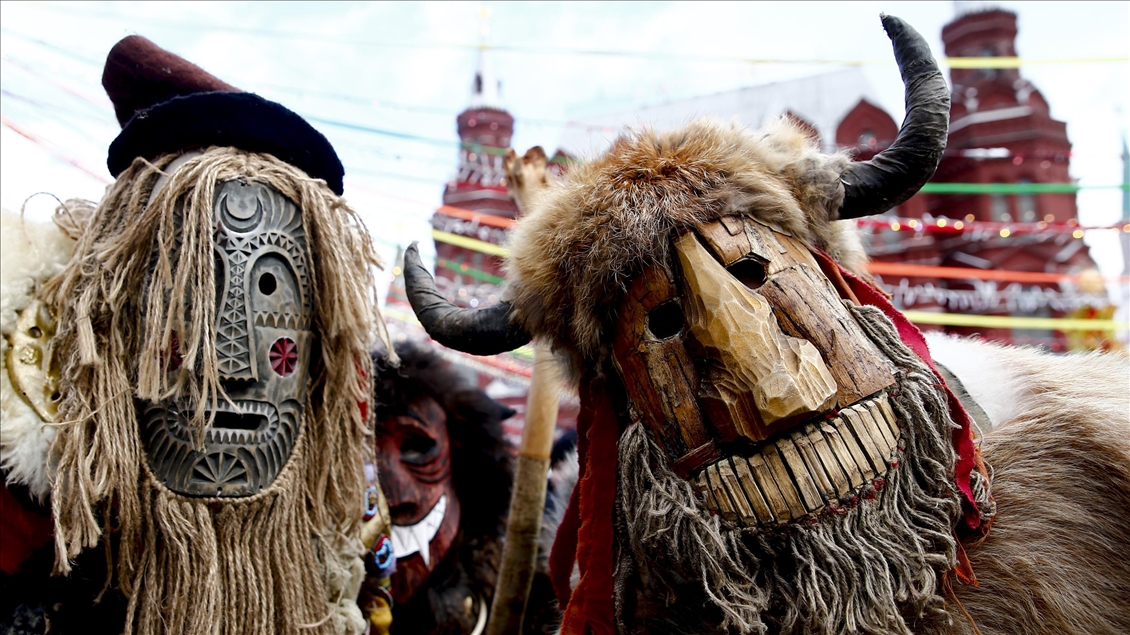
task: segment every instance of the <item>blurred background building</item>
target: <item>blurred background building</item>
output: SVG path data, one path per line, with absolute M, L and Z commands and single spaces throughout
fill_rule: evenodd
M 1071 147 L 1065 123 L 1051 118 L 1048 101 L 1035 85 L 1022 77 L 1019 68 L 950 68 L 952 106 L 948 146 L 936 174 L 918 195 L 881 217 L 862 220 L 861 227 L 877 276 L 900 309 L 937 315 L 915 315 L 920 326 L 1009 343 L 1037 345 L 1057 352 L 1081 346 L 1107 348 L 1117 345 L 1113 332 L 1098 332 L 1085 339 L 1031 321 L 1022 328 L 994 325 L 1008 320 L 962 320 L 959 315 L 999 317 L 1109 319 L 1115 311 L 1079 227 L 1074 184 L 1070 176 Z M 819 75 L 585 118 L 590 127 L 573 129 L 561 142 L 570 153 L 585 154 L 605 145 L 608 134 L 628 126 L 672 127 L 704 115 L 714 115 L 757 128 L 785 115 L 799 122 L 827 151 L 848 150 L 858 160 L 869 160 L 894 142 L 900 124 L 877 103 L 859 68 L 849 68 Z M 947 58 L 1016 58 L 1017 14 L 983 3 L 958 2 L 955 17 L 941 30 Z
M 1115 309 L 1079 230 L 1074 184 L 1070 178 L 1071 145 L 1064 123 L 1051 117 L 1047 98 L 1015 68 L 951 68 L 952 99 L 949 144 L 934 178 L 918 195 L 881 217 L 860 221 L 866 245 L 875 263 L 873 271 L 900 309 L 913 312 L 923 329 L 938 329 L 1007 343 L 1037 345 L 1055 351 L 1117 347 L 1113 332 L 985 325 L 983 318 L 1064 318 L 1110 320 Z M 801 78 L 587 117 L 566 130 L 553 161 L 558 173 L 566 169 L 570 156 L 582 156 L 605 148 L 610 138 L 629 126 L 673 127 L 707 114 L 735 119 L 745 126 L 761 127 L 784 115 L 799 123 L 827 151 L 850 151 L 857 160 L 869 160 L 894 142 L 900 125 L 880 105 L 858 67 Z M 503 159 L 514 129 L 514 119 L 501 105 L 498 80 L 491 75 L 485 54 L 480 52 L 468 107 L 455 118 L 461 145 L 455 170 L 443 193 L 443 204 L 432 217 L 438 289 L 459 306 L 474 307 L 496 303 L 501 295 L 506 230 L 520 214 L 505 188 Z M 979 3 L 958 3 L 958 14 L 941 31 L 948 58 L 1016 57 L 1017 14 Z M 529 351 L 519 350 L 515 354 L 461 361 L 475 366 L 488 393 L 519 411 L 507 430 L 516 438 L 520 433 L 531 359 Z M 560 415 L 560 429 L 575 428 L 576 400 L 565 400 Z M 389 305 L 408 307 L 398 280 L 389 293 Z M 976 316 L 977 324 L 961 325 L 961 315 Z

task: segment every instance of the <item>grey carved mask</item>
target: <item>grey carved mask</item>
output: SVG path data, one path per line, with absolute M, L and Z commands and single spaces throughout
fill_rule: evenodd
M 217 307 L 217 353 L 220 378 L 231 404 L 221 399 L 212 405 L 215 415 L 214 424 L 206 430 L 202 449 L 194 448 L 193 431 L 186 426 L 192 415 L 178 401 L 139 402 L 141 437 L 153 473 L 171 490 L 189 496 L 243 497 L 253 495 L 273 482 L 288 460 L 302 428 L 310 356 L 313 309 L 306 236 L 299 206 L 268 186 L 235 180 L 218 184 L 214 200 Z

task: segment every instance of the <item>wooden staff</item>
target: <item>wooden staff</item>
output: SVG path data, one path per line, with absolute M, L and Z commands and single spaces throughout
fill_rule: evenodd
M 558 408 L 561 379 L 557 365 L 547 347 L 535 345 L 535 361 L 528 398 L 526 416 L 519 453 L 500 571 L 486 635 L 506 635 L 520 632 L 535 567 L 547 486 L 547 478 Z

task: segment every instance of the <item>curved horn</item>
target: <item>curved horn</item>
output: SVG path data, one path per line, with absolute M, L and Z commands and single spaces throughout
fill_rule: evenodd
M 840 219 L 857 218 L 884 212 L 904 202 L 916 193 L 934 173 L 941 158 L 947 142 L 950 107 L 949 89 L 925 41 L 917 31 L 896 17 L 882 15 L 883 26 L 892 41 L 895 56 L 905 87 L 906 116 L 896 139 L 892 145 L 869 161 L 850 164 L 841 175 L 845 190 L 845 198 L 839 214 Z
M 404 274 L 406 293 L 414 311 L 427 332 L 436 341 L 449 348 L 477 355 L 492 355 L 511 351 L 529 342 L 532 337 L 511 320 L 512 307 L 508 301 L 480 309 L 459 308 L 448 301 L 437 291 L 433 278 L 422 265 L 415 241 L 404 253 Z

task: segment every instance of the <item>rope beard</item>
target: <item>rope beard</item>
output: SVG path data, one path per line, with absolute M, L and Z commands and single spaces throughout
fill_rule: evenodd
M 822 513 L 815 524 L 796 522 L 771 530 L 738 529 L 706 509 L 688 482 L 674 474 L 664 453 L 637 422 L 624 431 L 619 448 L 619 500 L 617 588 L 617 604 L 618 622 L 645 631 L 675 628 L 748 633 L 865 633 L 911 635 L 907 622 L 922 614 L 941 612 L 944 600 L 936 591 L 938 577 L 957 563 L 953 528 L 961 516 L 960 500 L 952 481 L 956 457 L 949 437 L 954 426 L 933 372 L 900 340 L 890 320 L 875 308 L 849 306 L 864 331 L 896 367 L 897 386 L 889 397 L 902 431 L 900 466 L 889 473 L 885 487 L 841 515 Z
M 136 161 L 110 188 L 84 229 L 71 263 L 45 287 L 44 296 L 57 315 L 56 349 L 62 357 L 60 423 L 50 459 L 57 573 L 69 573 L 71 558 L 102 540 L 110 554 L 107 587 L 113 580 L 129 600 L 126 632 L 290 632 L 315 626 L 318 633 L 363 630 L 359 611 L 342 598 L 352 593 L 363 549 L 357 538 L 365 481 L 362 471 L 367 426 L 357 405 L 368 400 L 372 372 L 368 351 L 374 336 L 388 340 L 373 297 L 373 266 L 381 264 L 358 216 L 321 182 L 270 156 L 214 147 L 183 165 L 150 202 L 155 183 L 174 156 Z M 217 183 L 239 177 L 273 187 L 302 208 L 311 261 L 319 265 L 311 274 L 320 359 L 312 369 L 303 431 L 286 466 L 271 486 L 249 498 L 189 498 L 168 491 L 149 472 L 139 438 L 135 398 L 156 402 L 175 396 L 195 406 L 189 424 L 201 440 L 210 422 L 205 405 L 227 398 L 220 386 L 217 362 L 212 198 Z M 184 363 L 176 373 L 165 373 L 164 362 L 175 332 Z M 111 549 L 110 529 L 117 533 L 117 549 Z

